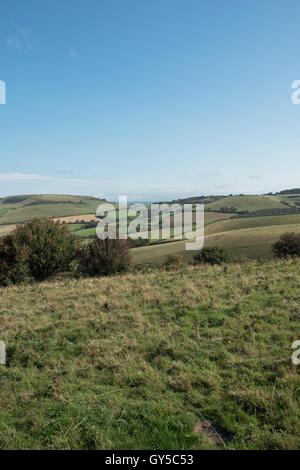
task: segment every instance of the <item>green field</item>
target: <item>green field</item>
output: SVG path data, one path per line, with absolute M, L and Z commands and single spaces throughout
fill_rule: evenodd
M 206 225 L 219 221 L 225 220 L 231 217 L 234 214 L 224 214 L 212 212 L 206 212 L 205 215 L 205 225 Z M 96 234 L 96 228 L 85 228 L 84 224 L 79 225 L 81 229 L 75 228 L 77 229 L 75 229 L 71 226 L 75 224 L 71 224 L 67 225 L 69 226 L 71 230 L 76 236 L 81 237 L 88 237 L 92 236 Z M 171 221 L 171 227 L 174 222 L 174 218 L 172 215 L 170 219 Z M 171 228 L 171 238 L 173 235 L 173 229 Z M 78 226 L 78 223 L 74 225 Z
M 35 217 L 42 217 L 51 218 L 76 215 L 89 214 L 95 214 L 97 208 L 102 201 L 96 198 L 85 196 L 44 195 L 35 195 L 31 196 L 17 196 L 10 198 L 5 198 L 0 200 L 0 225 L 20 223 Z M 21 199 L 19 203 L 17 198 Z
M 274 216 L 259 217 L 245 218 L 234 218 L 234 219 L 218 221 L 205 229 L 206 235 L 210 235 L 219 232 L 236 230 L 252 228 L 287 225 L 300 224 L 300 214 L 292 214 L 294 215 Z
M 82 228 L 82 229 L 75 232 L 75 235 L 79 237 L 88 237 L 96 235 L 96 228 Z
M 246 211 L 251 212 L 264 210 L 281 209 L 295 208 L 300 201 L 300 194 L 276 194 L 272 195 L 240 195 L 200 197 L 194 197 L 178 200 L 182 204 L 194 203 L 205 204 L 206 209 L 218 211 L 223 208 L 235 208 L 236 211 Z
M 96 198 L 88 196 L 48 195 L 25 195 L 23 196 L 14 196 L 0 199 L 0 225 L 20 223 L 35 217 L 42 217 L 51 218 L 69 216 L 79 216 L 85 214 L 95 214 L 98 206 L 102 201 Z M 237 211 L 246 211 L 251 212 L 259 210 L 264 210 L 281 209 L 286 210 L 290 207 L 297 207 L 296 204 L 300 202 L 300 195 L 293 195 L 268 195 L 246 196 L 242 195 L 238 196 L 214 197 L 200 198 L 199 201 L 205 203 L 205 208 L 211 211 L 219 211 L 223 208 L 233 208 Z M 207 221 L 210 216 L 212 219 L 231 217 L 230 213 L 227 214 L 214 212 L 211 216 L 207 213 Z
M 83 229 L 85 225 L 86 224 L 74 223 L 69 223 L 71 224 L 67 224 L 68 229 L 73 233 Z
M 208 246 L 219 245 L 227 247 L 235 254 L 237 258 L 269 259 L 273 259 L 273 255 L 271 247 L 279 238 L 282 233 L 289 232 L 293 232 L 300 233 L 300 224 L 293 224 L 289 225 L 283 225 L 263 227 L 259 227 L 255 229 L 234 230 L 229 232 L 218 233 L 214 235 L 209 236 L 207 243 Z
M 281 200 L 288 203 L 290 206 L 297 204 L 295 203 L 300 203 L 300 194 L 292 194 L 288 195 L 288 194 L 286 195 L 280 195 Z
M 231 231 L 228 225 L 227 230 L 222 231 L 218 225 L 222 222 L 217 222 L 214 224 L 208 225 L 205 229 L 212 233 L 205 236 L 205 246 L 211 246 L 218 245 L 227 247 L 234 253 L 237 258 L 273 259 L 271 247 L 278 239 L 281 234 L 285 232 L 295 232 L 300 233 L 300 223 L 280 225 L 256 227 L 257 228 L 233 229 Z M 192 262 L 195 252 L 185 250 L 185 241 L 174 242 L 137 248 L 132 249 L 134 264 L 163 263 L 168 255 L 174 254 L 182 256 L 185 262 Z M 253 219 L 241 219 L 241 221 L 247 221 Z M 227 222 L 235 221 L 235 219 Z
M 0 219 L 7 211 L 8 210 L 2 207 L 1 206 L 1 200 L 0 202 Z
M 229 196 L 222 199 L 220 199 L 212 203 L 207 204 L 206 207 L 212 210 L 219 210 L 223 207 L 235 207 L 239 211 L 249 211 L 249 212 L 266 209 L 283 209 L 288 207 L 283 204 L 282 200 L 280 196 Z
M 248 196 L 213 197 L 202 199 L 210 210 L 205 212 L 205 245 L 221 244 L 231 249 L 237 257 L 262 258 L 268 259 L 272 258 L 271 246 L 277 239 L 281 233 L 288 231 L 299 231 L 300 214 L 239 218 L 232 218 L 235 213 L 223 213 L 211 211 L 214 207 L 217 211 L 224 207 L 233 207 L 237 210 L 246 211 L 253 211 L 265 209 L 288 209 L 287 202 L 291 207 L 300 199 L 300 195 L 294 194 L 286 194 L 282 195 Z M 78 216 L 86 214 L 95 214 L 97 206 L 103 201 L 92 197 L 51 195 L 16 196 L 0 199 L 0 236 L 7 234 L 9 230 L 9 225 L 22 222 L 34 217 L 46 217 L 50 218 L 68 216 Z M 181 254 L 186 262 L 192 262 L 194 253 L 185 250 L 185 242 L 171 242 L 132 249 L 133 258 L 135 264 L 154 263 L 162 263 L 168 254 Z M 93 236 L 96 230 L 82 223 L 69 223 L 68 226 L 74 235 L 82 239 Z
M 300 338 L 300 268 L 299 261 L 262 263 L 253 262 L 223 267 L 190 267 L 173 273 L 160 270 L 98 279 L 56 281 L 1 289 L 0 337 L 7 345 L 8 365 L 0 367 L 0 449 L 214 449 L 219 444 L 228 449 L 300 449 L 299 431 L 300 409 L 299 404 L 300 368 L 291 363 L 291 344 Z M 195 425 L 208 419 L 220 434 L 194 434 Z

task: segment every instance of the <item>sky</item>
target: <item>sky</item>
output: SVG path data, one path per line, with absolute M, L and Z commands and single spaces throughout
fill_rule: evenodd
M 136 0 L 2 0 L 0 9 L 0 80 L 6 83 L 6 104 L 0 104 L 0 197 L 8 195 L 46 193 L 90 195 L 112 199 L 124 194 L 134 201 L 164 200 L 187 196 L 210 194 L 262 193 L 300 186 L 300 106 L 292 103 L 292 82 L 300 79 L 300 0 Z

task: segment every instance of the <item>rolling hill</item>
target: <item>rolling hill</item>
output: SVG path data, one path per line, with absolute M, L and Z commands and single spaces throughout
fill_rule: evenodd
M 237 258 L 268 259 L 273 259 L 271 247 L 283 232 L 295 232 L 300 233 L 300 217 L 296 216 L 294 220 L 291 216 L 283 216 L 287 218 L 285 225 L 283 218 L 278 218 L 276 226 L 274 219 L 272 225 L 258 225 L 247 228 L 245 223 L 244 229 L 235 224 L 236 220 L 222 221 L 207 225 L 205 229 L 205 246 L 211 246 L 218 245 L 227 247 L 235 254 Z M 185 241 L 174 242 L 136 248 L 132 249 L 133 260 L 135 264 L 145 264 L 150 263 L 159 264 L 163 263 L 168 255 L 174 254 L 182 256 L 185 262 L 192 262 L 196 251 L 185 251 Z M 253 219 L 242 219 L 240 220 L 247 221 Z M 232 226 L 229 225 L 233 222 Z
M 232 212 L 253 212 L 265 210 L 280 209 L 285 210 L 289 208 L 295 208 L 299 207 L 298 203 L 300 203 L 300 194 L 293 194 L 283 193 L 285 194 L 251 195 L 240 195 L 218 196 L 204 196 L 181 199 L 177 201 L 182 204 L 195 203 L 204 204 L 206 209 L 206 210 Z
M 300 231 L 300 214 L 280 215 L 270 215 L 254 217 L 256 211 L 285 210 L 289 208 L 299 208 L 300 200 L 300 194 L 288 193 L 284 192 L 283 194 L 254 196 L 230 196 L 224 197 L 216 196 L 196 198 L 192 201 L 205 203 L 205 245 L 221 244 L 228 247 L 239 257 L 262 258 L 272 258 L 271 246 L 281 233 L 289 231 Z M 87 238 L 95 235 L 95 228 L 91 228 L 87 223 L 94 218 L 98 206 L 103 200 L 88 196 L 48 195 L 20 195 L 0 199 L 0 236 L 4 235 L 14 228 L 15 224 L 24 222 L 34 217 L 44 217 L 57 219 L 66 223 L 70 223 L 69 227 L 76 237 Z M 181 254 L 186 261 L 191 261 L 194 253 L 185 250 L 183 241 L 169 243 L 165 241 L 159 244 L 132 249 L 133 259 L 136 264 L 153 263 L 162 263 L 168 254 Z M 235 211 L 247 211 L 254 216 L 241 218 L 237 217 Z M 180 203 L 191 203 L 192 197 L 187 200 L 181 200 Z M 235 210 L 230 214 L 229 209 Z
M 94 197 L 86 196 L 51 195 L 25 195 L 23 196 L 14 196 L 0 199 L 0 225 L 20 223 L 24 222 L 34 217 L 58 218 L 58 217 L 82 215 L 87 214 L 95 214 L 97 207 L 104 201 Z
M 206 227 L 205 231 L 206 235 L 209 235 L 217 233 L 243 229 L 249 229 L 261 227 L 278 226 L 285 225 L 300 224 L 300 214 L 292 214 L 294 215 L 276 216 L 257 217 L 249 218 L 236 218 L 216 221 L 208 227 Z
M 205 206 L 211 210 L 219 210 L 223 207 L 227 207 L 229 208 L 234 207 L 238 211 L 248 211 L 250 212 L 259 210 L 272 209 L 283 209 L 287 207 L 279 196 L 272 196 L 262 195 L 260 196 L 229 196 L 214 202 Z

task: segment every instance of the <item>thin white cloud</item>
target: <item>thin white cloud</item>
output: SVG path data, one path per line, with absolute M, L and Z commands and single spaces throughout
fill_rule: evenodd
M 35 181 L 47 181 L 52 182 L 56 181 L 59 182 L 82 183 L 88 183 L 91 181 L 83 179 L 61 178 L 57 178 L 49 176 L 45 176 L 36 174 L 12 173 L 0 173 L 0 181 L 5 182 L 22 181 L 26 182 Z
M 21 49 L 27 51 L 31 51 L 32 47 L 30 41 L 30 36 L 31 34 L 29 29 L 27 28 L 23 28 L 17 31 L 11 36 L 6 37 L 6 44 L 9 49 Z
M 16 37 L 11 37 L 6 39 L 7 46 L 11 49 L 16 49 L 20 48 L 21 44 L 19 40 L 20 39 L 14 38 Z
M 43 179 L 43 177 L 39 175 L 33 174 L 12 173 L 0 173 L 0 181 L 38 181 Z

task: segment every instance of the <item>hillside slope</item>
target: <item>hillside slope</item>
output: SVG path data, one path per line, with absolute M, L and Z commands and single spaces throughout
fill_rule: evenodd
M 287 232 L 293 232 L 300 233 L 300 223 L 280 224 L 268 226 L 262 226 L 240 229 L 234 229 L 228 224 L 225 228 L 220 221 L 207 225 L 205 231 L 205 237 L 204 246 L 211 246 L 218 245 L 227 247 L 235 254 L 237 258 L 272 259 L 273 257 L 271 246 L 276 242 L 281 234 Z M 185 262 L 192 262 L 195 251 L 185 251 L 185 241 L 174 242 L 136 248 L 132 249 L 133 259 L 134 263 L 138 264 L 153 263 L 163 263 L 168 255 L 174 254 L 182 256 Z M 227 222 L 234 222 L 239 219 L 231 219 Z M 244 222 L 253 219 L 240 219 Z M 226 229 L 223 232 L 222 227 Z
M 14 196 L 5 198 L 0 200 L 0 225 L 18 223 L 28 220 L 34 217 L 45 217 L 49 218 L 87 214 L 95 214 L 97 208 L 102 201 L 96 198 L 87 196 L 48 195 L 28 195 L 26 196 Z
M 193 433 L 196 423 L 208 420 L 222 429 L 222 435 L 227 436 L 226 447 L 230 449 L 300 449 L 299 432 L 300 415 L 299 396 L 299 368 L 291 363 L 291 344 L 300 337 L 300 261 L 293 262 L 247 263 L 226 268 L 189 268 L 176 272 L 153 271 L 110 278 L 60 281 L 2 289 L 0 312 L 0 337 L 7 345 L 8 367 L 0 366 L 0 449 L 199 449 L 216 448 L 205 435 Z
M 207 208 L 211 210 L 219 210 L 223 207 L 229 208 L 234 207 L 238 211 L 247 211 L 251 212 L 259 210 L 268 209 L 286 209 L 287 207 L 279 196 L 269 196 L 265 195 L 259 196 L 229 196 L 211 203 L 207 204 Z
M 300 208 L 300 194 L 288 194 L 287 192 L 283 194 L 248 195 L 213 196 L 196 196 L 178 200 L 177 202 L 184 204 L 204 204 L 206 209 L 217 211 L 224 210 L 229 211 L 233 208 L 238 212 L 242 212 L 246 211 L 251 212 L 266 210 L 271 210 L 275 209 L 286 210 L 290 208 Z
M 216 233 L 244 229 L 248 229 L 262 227 L 278 226 L 291 225 L 295 224 L 296 225 L 300 225 L 300 214 L 292 214 L 294 215 L 274 216 L 261 217 L 243 218 L 234 218 L 230 220 L 223 220 L 217 221 L 209 226 L 205 230 L 206 235 L 210 235 Z M 284 226 L 283 228 L 280 230 L 284 230 Z

